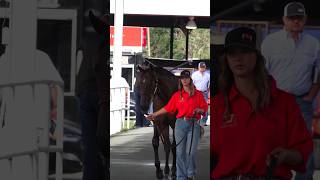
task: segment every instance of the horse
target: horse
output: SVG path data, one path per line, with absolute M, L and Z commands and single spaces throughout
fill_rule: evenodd
M 97 87 L 99 98 L 99 108 L 97 124 L 97 139 L 99 148 L 100 156 L 103 162 L 104 168 L 107 172 L 105 172 L 105 179 L 108 179 L 109 175 L 109 170 L 110 166 L 109 164 L 110 154 L 108 149 L 109 145 L 109 132 L 107 126 L 107 109 L 108 97 L 107 93 L 109 89 L 107 81 L 109 81 L 111 77 L 110 74 L 110 66 L 108 66 L 109 60 L 109 55 L 107 47 L 108 42 L 107 38 L 109 35 L 109 27 L 108 25 L 109 17 L 105 16 L 101 18 L 95 16 L 91 10 L 89 13 L 89 18 L 92 26 L 96 32 L 99 36 L 99 40 L 98 45 L 96 52 L 92 59 L 93 61 L 92 63 L 94 71 Z
M 153 103 L 153 110 L 156 111 L 160 109 L 167 104 L 174 92 L 178 91 L 178 87 L 179 79 L 175 75 L 161 67 L 157 67 L 149 66 L 145 68 L 138 66 L 138 70 L 136 80 L 137 87 L 141 95 L 140 102 L 141 109 L 143 114 L 147 114 L 150 104 Z M 171 171 L 171 175 L 172 179 L 176 179 L 176 143 L 174 135 L 175 123 L 176 119 L 174 114 L 168 114 L 157 117 L 153 127 L 154 132 L 152 140 L 152 143 L 154 151 L 156 172 L 156 176 L 159 180 L 163 178 L 163 172 L 160 167 L 160 163 L 158 151 L 159 143 L 159 136 L 164 146 L 166 158 L 164 173 L 166 177 L 169 175 L 170 170 L 169 165 L 169 161 L 170 151 L 172 148 L 173 160 Z M 173 140 L 172 144 L 170 143 L 169 132 L 169 127 L 171 127 L 173 131 Z

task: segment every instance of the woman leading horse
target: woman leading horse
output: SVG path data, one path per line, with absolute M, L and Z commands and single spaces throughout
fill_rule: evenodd
M 177 112 L 176 117 L 177 118 L 175 126 L 175 138 L 178 143 L 176 148 L 177 150 L 177 180 L 193 179 L 196 174 L 196 158 L 198 143 L 199 143 L 201 127 L 200 128 L 199 121 L 202 114 L 206 113 L 208 106 L 201 92 L 195 89 L 190 76 L 190 72 L 187 70 L 183 70 L 180 75 L 179 86 L 179 90 L 174 93 L 167 105 L 152 114 L 148 115 L 146 118 L 151 121 L 155 120 L 157 116 L 168 113 L 173 114 Z M 189 155 L 187 150 L 189 146 L 191 146 Z

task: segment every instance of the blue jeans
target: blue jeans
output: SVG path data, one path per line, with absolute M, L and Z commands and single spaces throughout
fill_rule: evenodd
M 195 176 L 196 172 L 196 161 L 197 149 L 200 138 L 200 126 L 198 122 L 194 119 L 189 120 L 185 120 L 181 118 L 180 118 L 176 120 L 175 129 L 175 139 L 177 144 L 180 143 L 176 148 L 176 156 L 177 176 L 177 180 L 185 180 L 188 178 L 186 177 L 191 177 Z M 194 131 L 191 152 L 189 156 L 189 153 L 192 136 L 192 123 L 194 123 Z
M 311 135 L 312 131 L 312 123 L 313 111 L 312 102 L 309 102 L 305 101 L 300 97 L 296 97 L 296 101 L 298 104 L 300 108 L 303 115 L 304 119 L 306 123 L 307 128 Z M 313 152 L 312 152 L 309 157 L 307 164 L 307 169 L 305 173 L 301 173 L 297 172 L 296 175 L 295 180 L 312 180 L 313 178 L 314 167 L 314 163 Z
M 205 125 L 207 121 L 208 117 L 208 112 L 206 112 L 203 116 L 201 120 L 200 119 L 200 123 L 201 125 Z M 206 102 L 207 102 L 208 98 L 208 92 L 202 92 L 203 95 Z
M 84 153 L 83 161 L 84 166 L 83 171 L 83 180 L 98 180 L 103 179 L 103 165 L 98 153 L 98 144 L 96 135 L 97 131 L 97 121 L 99 106 L 98 104 L 99 100 L 97 90 L 83 90 L 79 96 L 80 104 L 80 118 L 82 134 Z
M 136 127 L 140 126 L 141 127 L 145 126 L 150 125 L 150 122 L 147 120 L 145 118 L 141 111 L 140 102 L 140 97 L 141 97 L 139 92 L 137 88 L 134 89 L 135 106 L 136 122 Z

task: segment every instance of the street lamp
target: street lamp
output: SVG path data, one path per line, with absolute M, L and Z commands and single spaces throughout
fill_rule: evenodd
M 194 20 L 194 17 L 189 17 L 189 20 L 186 25 L 186 29 L 191 30 L 193 30 L 197 28 L 197 26 Z

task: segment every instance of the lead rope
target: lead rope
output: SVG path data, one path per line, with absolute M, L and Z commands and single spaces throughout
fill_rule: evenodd
M 198 113 L 194 113 L 193 117 L 192 118 L 192 122 L 193 120 L 192 125 L 192 134 L 190 146 L 189 151 L 189 157 L 190 155 L 193 141 L 194 136 L 193 138 L 194 132 L 194 126 L 197 121 L 196 118 L 196 114 Z M 201 133 L 201 128 L 200 131 Z
M 151 103 L 149 107 L 148 113 L 150 114 L 152 112 L 153 114 L 153 100 L 156 94 L 159 87 L 158 88 L 159 84 L 159 81 L 155 74 L 156 79 L 156 83 L 152 98 L 151 99 Z M 155 123 L 153 123 L 154 127 L 155 125 L 156 127 L 157 128 L 159 133 L 160 139 L 164 145 L 164 138 L 162 134 L 162 131 L 159 126 Z

